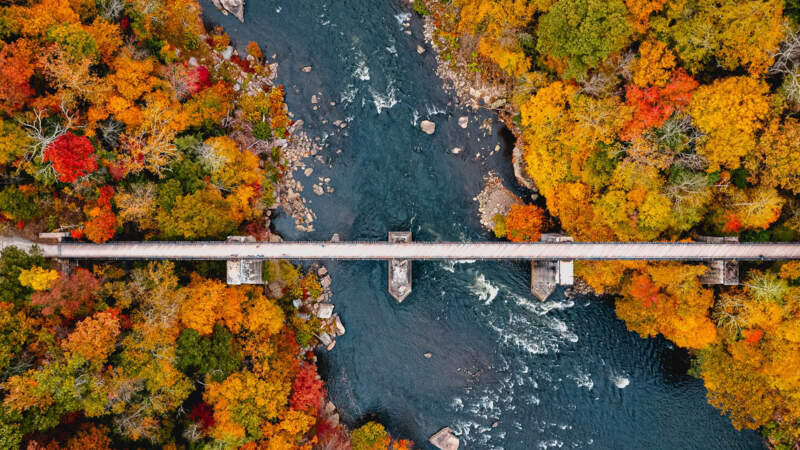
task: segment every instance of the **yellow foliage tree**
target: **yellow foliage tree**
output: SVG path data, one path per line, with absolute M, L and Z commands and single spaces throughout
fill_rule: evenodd
M 715 171 L 722 167 L 733 169 L 740 167 L 742 158 L 755 150 L 756 144 L 756 134 L 762 127 L 762 121 L 766 118 L 770 105 L 769 87 L 763 81 L 749 77 L 729 77 L 698 88 L 693 95 L 688 109 L 697 126 L 708 136 L 698 148 L 698 153 L 707 158 L 709 165 L 708 171 Z
M 59 278 L 59 274 L 54 270 L 35 266 L 30 269 L 22 269 L 18 278 L 21 285 L 31 288 L 36 291 L 41 291 L 49 289 L 55 281 Z
M 669 80 L 676 62 L 673 54 L 666 44 L 660 41 L 656 41 L 648 40 L 641 43 L 639 50 L 639 57 L 635 62 L 633 68 L 632 81 L 640 87 L 655 86 L 664 87 Z

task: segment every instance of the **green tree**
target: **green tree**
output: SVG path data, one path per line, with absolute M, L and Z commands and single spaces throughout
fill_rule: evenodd
M 4 248 L 0 254 L 0 301 L 14 304 L 18 308 L 23 305 L 33 292 L 32 289 L 21 285 L 19 281 L 20 272 L 25 269 L 30 269 L 35 266 L 44 267 L 49 267 L 40 250 L 36 249 L 28 253 L 13 246 Z
M 353 431 L 352 436 L 352 450 L 379 450 L 388 449 L 390 441 L 389 435 L 382 424 L 372 421 L 370 421 Z
M 632 23 L 625 5 L 622 0 L 559 0 L 539 21 L 537 51 L 559 62 L 565 61 L 566 66 L 562 75 L 566 78 L 580 78 L 585 75 L 588 69 L 597 68 L 604 59 L 628 45 L 633 31 Z
M 232 333 L 220 323 L 214 325 L 214 332 L 208 337 L 201 336 L 196 330 L 189 328 L 182 330 L 177 342 L 176 358 L 177 356 L 176 366 L 185 373 L 189 374 L 196 373 L 202 375 L 209 375 L 212 381 L 221 382 L 233 372 L 240 368 L 243 358 L 241 353 L 234 343 L 234 338 Z
M 167 213 L 160 211 L 158 219 L 160 228 L 163 234 L 169 237 L 182 237 L 186 239 L 219 238 L 232 233 L 236 228 L 236 224 L 229 216 L 229 206 L 218 190 L 212 186 L 207 187 L 185 196 L 180 196 L 175 199 L 174 207 Z
M 15 186 L 10 186 L 0 191 L 0 211 L 7 214 L 11 219 L 23 221 L 27 221 L 35 218 L 38 214 L 38 210 L 36 205 L 32 198 L 23 192 Z

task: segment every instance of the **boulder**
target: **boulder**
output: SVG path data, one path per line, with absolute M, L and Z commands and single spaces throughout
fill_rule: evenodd
M 462 150 L 462 148 L 458 147 L 454 147 L 451 151 L 452 154 L 460 154 Z
M 323 345 L 327 347 L 329 345 L 333 342 L 333 338 L 326 332 L 322 332 L 318 337 L 320 341 Z
M 338 314 L 334 314 L 333 316 L 335 331 L 336 336 L 340 336 L 344 335 L 346 331 L 344 327 Z
M 467 128 L 467 127 L 469 120 L 467 116 L 463 116 L 458 118 L 458 125 L 463 129 Z
M 312 70 L 312 66 L 308 65 L 310 66 L 305 66 L 301 68 L 301 71 L 307 73 L 311 72 Z M 274 57 L 273 58 L 274 60 Z
M 244 22 L 244 15 L 243 13 L 245 0 L 211 0 L 215 7 L 217 7 L 222 13 L 226 15 L 229 13 L 233 15 L 242 22 Z
M 429 440 L 430 443 L 436 447 L 442 450 L 457 450 L 459 446 L 460 442 L 458 438 L 454 435 L 449 427 L 445 427 L 433 435 Z
M 515 177 L 518 183 L 530 190 L 537 191 L 537 188 L 535 183 L 528 174 L 525 161 L 523 157 L 521 147 L 515 146 L 512 152 L 512 161 Z
M 329 319 L 332 315 L 334 309 L 334 305 L 330 303 L 320 303 L 316 305 L 315 311 L 315 315 L 321 319 Z
M 318 276 L 323 276 L 327 274 L 328 272 L 326 267 L 322 266 L 317 271 Z
M 418 54 L 422 54 L 426 52 L 425 48 L 419 45 L 417 47 L 417 52 Z
M 326 275 L 320 280 L 320 284 L 321 284 L 323 288 L 327 288 L 330 286 L 331 282 L 331 280 L 330 275 Z
M 433 121 L 424 120 L 420 123 L 420 127 L 423 132 L 430 135 L 434 134 L 436 125 Z

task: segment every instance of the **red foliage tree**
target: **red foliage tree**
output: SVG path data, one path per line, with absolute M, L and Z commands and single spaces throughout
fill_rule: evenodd
M 320 407 L 325 396 L 324 383 L 318 375 L 316 365 L 312 363 L 303 363 L 293 383 L 293 392 L 290 401 L 291 408 L 295 410 L 312 410 L 314 413 Z
M 196 422 L 204 432 L 213 427 L 215 423 L 212 409 L 205 402 L 201 402 L 194 406 L 190 414 L 190 419 Z
M 641 88 L 631 84 L 626 87 L 626 103 L 633 108 L 633 118 L 625 125 L 624 130 L 620 133 L 623 138 L 629 140 L 638 136 L 648 128 L 662 126 L 675 110 L 685 107 L 691 99 L 691 92 L 698 86 L 697 82 L 682 69 L 678 69 L 672 73 L 669 83 L 663 87 L 655 87 Z
M 658 287 L 654 286 L 649 276 L 645 275 L 637 275 L 632 281 L 630 291 L 631 296 L 643 302 L 644 306 L 647 307 L 657 302 Z
M 69 132 L 55 139 L 45 150 L 43 160 L 46 162 L 51 161 L 55 170 L 58 174 L 58 180 L 62 182 L 73 183 L 80 177 L 84 176 L 97 170 L 98 166 L 97 162 L 94 156 L 94 149 L 89 139 L 84 136 L 77 136 Z
M 731 210 L 725 213 L 724 218 L 725 222 L 722 228 L 722 233 L 738 233 L 741 228 L 741 224 L 738 217 Z
M 518 205 L 516 204 L 511 206 L 511 210 L 507 215 L 505 221 L 507 238 L 515 242 L 531 242 L 539 240 L 544 221 L 544 213 L 542 209 L 534 205 Z
M 111 200 L 114 195 L 114 189 L 110 186 L 104 186 L 99 189 L 99 195 L 96 205 L 85 209 L 89 219 L 84 226 L 84 231 L 87 238 L 96 243 L 103 243 L 112 238 L 115 233 L 117 225 L 117 218 L 112 209 Z
M 0 110 L 9 114 L 21 108 L 34 93 L 29 84 L 29 80 L 34 73 L 34 64 L 35 59 L 30 45 L 26 45 L 27 41 L 22 40 L 4 45 L 0 51 L 0 80 L 4 80 L 0 85 Z
M 31 304 L 42 308 L 42 314 L 49 316 L 59 314 L 68 320 L 88 315 L 94 308 L 96 293 L 100 288 L 100 282 L 88 270 L 78 267 L 70 277 L 61 277 L 56 280 L 50 290 L 32 293 Z
M 764 335 L 764 331 L 760 329 L 747 329 L 742 331 L 742 335 L 745 337 L 746 342 L 753 344 L 757 344 Z

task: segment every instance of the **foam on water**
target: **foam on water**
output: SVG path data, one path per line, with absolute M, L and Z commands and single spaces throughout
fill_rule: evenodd
M 394 15 L 394 17 L 401 26 L 411 18 L 411 13 L 402 13 Z
M 497 296 L 499 292 L 499 288 L 488 281 L 482 273 L 478 273 L 473 280 L 472 284 L 469 287 L 470 291 L 486 304 L 490 304 Z
M 380 114 L 383 110 L 392 108 L 394 106 L 398 103 L 396 96 L 397 89 L 390 80 L 386 93 L 382 94 L 371 86 L 368 89 L 373 98 L 373 103 L 376 108 L 378 114 Z
M 623 376 L 617 375 L 612 375 L 610 378 L 611 380 L 617 388 L 622 389 L 626 388 L 630 383 L 630 382 L 629 378 Z
M 353 102 L 358 91 L 358 90 L 353 84 L 349 84 L 345 90 L 341 93 L 340 98 L 340 103 L 349 104 Z
M 370 81 L 370 72 L 365 60 L 361 59 L 357 63 L 353 75 L 356 78 L 363 81 Z

